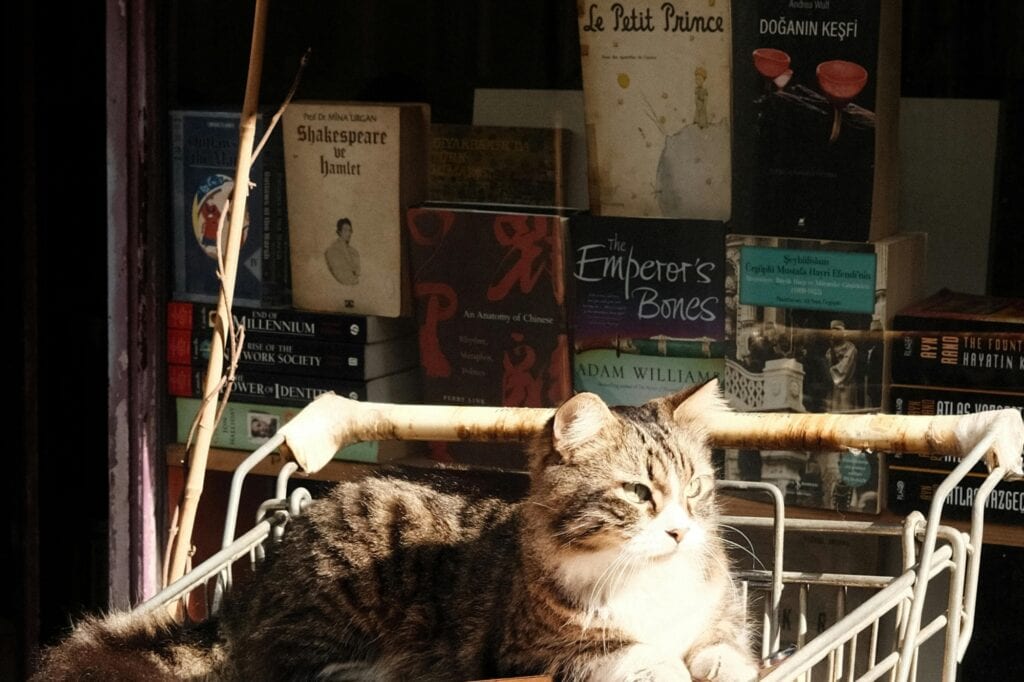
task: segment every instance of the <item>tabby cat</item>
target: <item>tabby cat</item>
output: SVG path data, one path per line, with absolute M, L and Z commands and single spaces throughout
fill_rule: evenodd
M 759 670 L 751 654 L 744 607 L 733 584 L 717 522 L 713 472 L 701 415 L 722 407 L 714 383 L 634 407 L 608 407 L 594 394 L 582 393 L 564 402 L 530 448 L 530 491 L 518 502 L 448 493 L 400 478 L 379 477 L 341 485 L 291 522 L 284 537 L 249 581 L 229 593 L 217 618 L 180 628 L 162 616 L 113 615 L 80 623 L 67 640 L 45 653 L 36 679 L 146 679 L 289 680 L 471 680 L 489 677 L 549 673 L 559 680 L 754 680 Z

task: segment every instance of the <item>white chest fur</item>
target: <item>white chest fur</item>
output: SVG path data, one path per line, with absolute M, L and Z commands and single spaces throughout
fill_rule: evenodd
M 590 607 L 585 625 L 590 628 L 613 628 L 629 634 L 638 642 L 652 645 L 680 658 L 707 628 L 721 606 L 724 584 L 720 581 L 708 581 L 694 557 L 684 550 L 662 560 L 645 561 L 624 565 L 608 556 L 592 555 L 564 567 L 562 577 L 567 587 L 574 588 Z

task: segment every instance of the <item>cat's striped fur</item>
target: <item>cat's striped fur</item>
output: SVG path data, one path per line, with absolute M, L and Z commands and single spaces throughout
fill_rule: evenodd
M 355 679 L 366 680 L 461 680 L 548 672 L 563 680 L 750 680 L 757 677 L 742 606 L 730 577 L 725 551 L 718 536 L 712 464 L 700 425 L 700 414 L 719 405 L 714 386 L 632 407 L 609 408 L 591 393 L 567 400 L 531 449 L 531 491 L 521 503 L 451 494 L 393 477 L 342 484 L 290 524 L 284 539 L 246 587 L 231 591 L 217 620 L 187 631 L 123 615 L 81 624 L 65 643 L 47 652 L 38 679 L 78 679 L 94 663 L 95 679 L 201 678 L 243 680 Z

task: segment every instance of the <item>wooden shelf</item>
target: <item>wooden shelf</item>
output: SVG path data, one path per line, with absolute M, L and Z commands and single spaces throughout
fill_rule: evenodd
M 495 491 L 515 495 L 526 493 L 527 474 L 517 471 L 481 470 L 442 464 L 423 456 L 389 461 L 386 466 L 398 469 L 411 476 L 435 475 L 439 473 L 473 481 Z M 294 478 L 336 482 L 358 480 L 379 470 L 382 465 L 378 464 L 333 460 L 318 472 L 311 474 L 296 472 Z M 887 511 L 877 514 L 870 514 L 795 507 L 786 507 L 786 516 L 791 518 L 900 523 L 904 517 Z M 986 523 L 984 535 L 984 544 L 1024 547 L 1024 527 L 1002 524 Z M 728 515 L 771 517 L 774 511 L 770 504 L 722 494 L 723 510 Z M 208 470 L 233 472 L 250 452 L 211 447 L 208 457 Z M 273 453 L 251 470 L 256 475 L 275 476 L 286 461 L 283 455 Z M 175 443 L 167 446 L 167 465 L 184 466 L 185 445 Z M 970 523 L 965 520 L 946 520 L 945 524 L 967 531 Z

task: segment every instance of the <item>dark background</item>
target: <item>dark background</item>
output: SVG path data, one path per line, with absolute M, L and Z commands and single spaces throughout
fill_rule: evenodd
M 0 584 L 0 679 L 20 679 L 35 648 L 59 635 L 74 615 L 106 606 L 108 288 L 105 30 L 104 11 L 94 3 L 41 4 L 24 1 L 9 6 L 4 32 L 4 85 L 15 95 L 4 103 L 13 116 L 5 128 L 7 224 L 4 253 L 4 298 L 12 323 L 2 369 L 13 395 L 11 459 L 0 484 Z M 262 92 L 265 103 L 277 104 L 287 90 L 300 55 L 309 46 L 314 51 L 299 96 L 344 99 L 412 99 L 430 102 L 435 122 L 470 122 L 475 87 L 581 88 L 574 2 L 537 0 L 514 2 L 272 2 Z M 902 96 L 999 99 L 1003 106 L 991 239 L 989 293 L 1024 296 L 1024 277 L 1017 270 L 1017 254 L 1023 253 L 1024 122 L 1024 2 L 1002 1 L 904 0 Z M 153 82 L 166 106 L 241 106 L 249 48 L 252 2 L 105 2 L 107 8 L 146 9 L 158 18 Z M 963 669 L 964 680 L 1002 679 L 1007 671 L 1021 670 L 1021 647 L 1013 641 L 1022 620 L 1022 550 L 986 547 L 983 583 L 1007 590 L 981 589 L 978 626 Z M 154 114 L 149 121 L 158 126 L 166 117 Z

